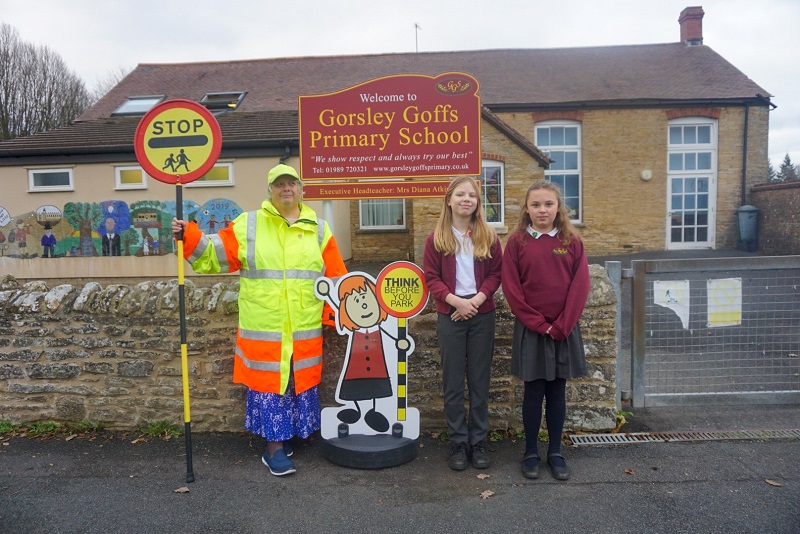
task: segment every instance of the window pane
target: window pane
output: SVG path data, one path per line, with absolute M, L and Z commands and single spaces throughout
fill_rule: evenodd
M 699 126 L 698 129 L 698 141 L 697 139 L 698 144 L 709 144 L 711 141 L 711 126 Z
M 694 193 L 695 191 L 695 178 L 687 178 L 684 182 L 685 187 L 685 191 L 688 193 Z
M 571 219 L 577 219 L 580 207 L 579 199 L 570 197 L 570 198 L 565 199 L 565 203 L 569 209 L 569 215 Z
M 696 165 L 696 154 L 692 153 L 686 153 L 685 156 L 685 170 L 696 170 L 697 166 Z
M 672 196 L 672 209 L 682 209 L 682 197 L 680 196 Z
M 552 145 L 559 146 L 564 146 L 564 127 L 551 127 L 551 141 Z
M 548 154 L 551 160 L 555 160 L 550 165 L 549 170 L 556 171 L 565 169 L 564 163 L 565 153 L 562 151 L 553 151 Z
M 572 170 L 576 170 L 578 167 L 578 156 L 577 152 L 573 151 L 563 152 L 564 156 L 564 169 Z
M 485 187 L 488 185 L 497 185 L 500 183 L 501 171 L 501 167 L 491 167 L 487 166 L 482 168 L 482 175 L 484 186 Z
M 700 192 L 708 192 L 709 190 L 708 182 L 709 182 L 708 178 L 698 178 L 697 181 L 697 190 Z
M 542 146 L 550 146 L 550 132 L 549 128 L 537 128 L 537 145 Z
M 577 146 L 578 144 L 577 131 L 577 127 L 565 127 L 565 137 L 564 144 L 570 146 Z
M 708 207 L 708 195 L 706 194 L 698 194 L 697 197 L 698 208 L 701 209 L 707 209 Z
M 229 181 L 229 168 L 226 166 L 215 166 L 206 174 L 199 180 L 206 181 Z
M 698 227 L 697 230 L 697 240 L 700 241 L 707 241 L 708 239 L 708 231 L 707 227 Z
M 695 196 L 693 195 L 689 195 L 685 197 L 685 208 L 688 209 L 694 209 L 695 207 Z
M 120 184 L 132 185 L 133 184 L 142 184 L 143 178 L 142 171 L 139 169 L 131 170 L 120 170 L 119 172 Z
M 34 180 L 34 186 L 39 187 L 66 186 L 70 185 L 70 172 L 33 172 Z
M 564 184 L 562 187 L 562 191 L 566 197 L 579 197 L 579 175 L 575 174 L 571 174 L 569 175 L 565 175 L 564 180 Z
M 111 115 L 130 114 L 144 114 L 157 104 L 163 100 L 164 96 L 154 96 L 150 97 L 136 97 L 130 98 L 114 111 Z
M 564 188 L 564 177 L 561 175 L 555 175 L 551 176 L 548 176 L 547 179 L 560 187 L 563 192 Z
M 682 238 L 682 230 L 679 228 L 673 228 L 671 231 L 671 241 L 674 242 L 680 242 L 682 241 L 681 236 Z
M 669 154 L 669 170 L 683 170 L 683 156 L 680 152 L 676 154 Z
M 697 168 L 703 170 L 711 170 L 711 154 L 706 152 L 697 154 L 698 159 L 697 160 Z
M 683 180 L 679 178 L 674 178 L 672 181 L 672 192 L 675 193 L 682 193 L 683 191 Z
M 694 226 L 695 224 L 695 216 L 694 212 L 686 212 L 684 216 L 684 220 L 683 222 L 685 226 Z
M 684 127 L 684 144 L 696 144 L 696 127 L 690 126 Z
M 697 221 L 698 225 L 707 226 L 708 224 L 708 213 L 705 211 L 701 211 L 703 212 L 698 212 L 697 217 Z
M 682 144 L 682 128 L 678 127 L 669 127 L 669 144 Z
M 366 200 L 360 201 L 361 207 L 361 227 L 400 227 L 404 226 L 404 199 L 377 199 L 375 200 Z

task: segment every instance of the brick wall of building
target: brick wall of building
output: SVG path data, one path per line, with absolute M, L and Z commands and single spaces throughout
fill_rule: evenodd
M 760 252 L 769 255 L 795 255 L 800 254 L 800 182 L 788 182 L 784 183 L 766 183 L 755 186 L 750 193 L 750 199 L 753 205 L 759 209 L 758 216 L 758 248 Z
M 516 126 L 533 135 L 533 121 L 561 118 L 581 121 L 583 149 L 583 193 L 584 203 L 582 235 L 591 254 L 616 254 L 629 251 L 663 250 L 666 246 L 667 176 L 667 131 L 669 119 L 681 116 L 702 116 L 718 118 L 718 165 L 716 207 L 716 249 L 736 248 L 737 241 L 736 210 L 741 204 L 745 112 L 743 107 L 726 108 L 698 108 L 591 110 L 562 117 L 552 112 L 525 117 L 525 114 L 516 114 L 516 123 L 531 121 L 527 127 Z M 766 179 L 769 118 L 767 107 L 750 107 L 747 116 L 748 128 L 746 189 Z M 652 177 L 648 182 L 642 179 L 643 170 L 650 170 Z

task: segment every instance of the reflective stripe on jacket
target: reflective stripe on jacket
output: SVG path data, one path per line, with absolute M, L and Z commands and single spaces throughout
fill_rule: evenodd
M 260 210 L 240 214 L 227 228 L 215 234 L 205 235 L 195 225 L 189 225 L 185 233 L 185 256 L 196 272 L 211 273 L 240 271 L 239 306 L 239 322 L 234 362 L 233 381 L 260 392 L 284 393 L 293 367 L 295 390 L 299 393 L 319 384 L 322 371 L 322 328 L 323 310 L 327 308 L 326 323 L 330 309 L 314 295 L 314 283 L 319 276 L 335 278 L 347 273 L 336 242 L 326 222 L 318 218 L 312 209 L 301 203 L 300 218 L 291 225 L 277 211 L 269 201 L 264 201 Z

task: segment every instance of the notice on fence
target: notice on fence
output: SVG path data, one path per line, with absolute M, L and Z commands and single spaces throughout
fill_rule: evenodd
M 729 278 L 725 279 L 707 279 L 708 315 L 707 327 L 735 326 L 741 324 L 742 312 L 742 289 L 741 278 Z
M 677 314 L 681 321 L 683 329 L 688 329 L 690 312 L 690 284 L 688 280 L 682 281 L 654 281 L 654 304 L 671 309 Z

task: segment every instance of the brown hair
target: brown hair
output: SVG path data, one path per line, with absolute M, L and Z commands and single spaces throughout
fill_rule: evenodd
M 370 289 L 377 298 L 377 290 L 374 283 L 362 275 L 352 275 L 341 279 L 338 288 L 338 295 L 340 303 L 338 318 L 339 324 L 342 328 L 352 332 L 360 328 L 349 316 L 344 305 L 345 300 L 355 291 L 363 292 Z M 388 318 L 388 312 L 381 306 L 379 301 L 380 314 L 376 324 L 383 322 Z
M 462 184 L 466 182 L 470 183 L 474 189 L 477 199 L 477 207 L 471 218 L 471 236 L 473 243 L 473 253 L 476 259 L 483 260 L 491 258 L 491 248 L 497 238 L 495 232 L 488 224 L 484 218 L 480 188 L 476 180 L 470 176 L 462 176 L 456 178 L 451 182 L 443 199 L 443 204 L 434 233 L 434 245 L 437 251 L 447 255 L 455 255 L 459 250 L 459 245 L 452 231 L 453 217 L 452 210 L 449 203 L 455 189 Z
M 554 193 L 558 202 L 558 210 L 554 222 L 554 227 L 558 229 L 558 236 L 561 242 L 565 245 L 571 244 L 572 239 L 580 240 L 577 230 L 571 222 L 569 215 L 569 209 L 566 205 L 561 188 L 556 184 L 547 180 L 538 180 L 529 187 L 525 195 L 525 201 L 521 208 L 521 214 L 519 223 L 517 227 L 517 231 L 526 232 L 528 227 L 533 224 L 527 209 L 528 198 L 533 191 L 542 189 L 550 191 Z

